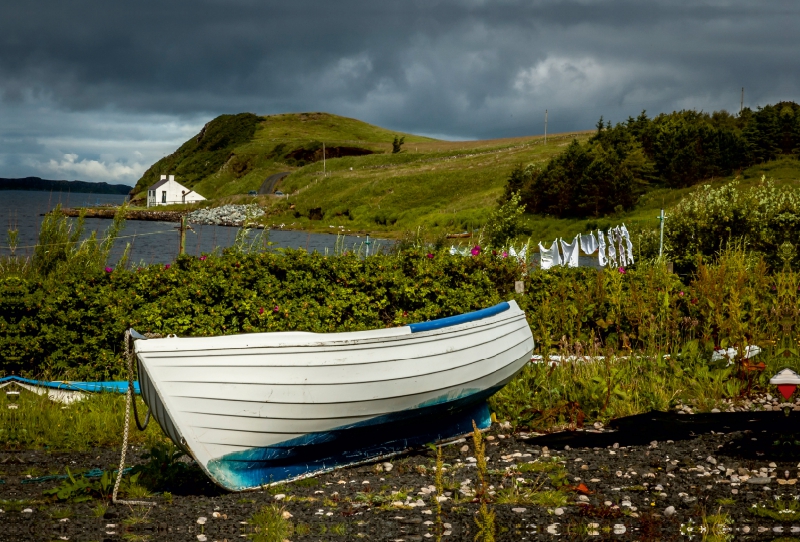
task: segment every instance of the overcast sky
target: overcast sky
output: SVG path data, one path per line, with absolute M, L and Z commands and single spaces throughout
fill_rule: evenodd
M 138 0 L 134 2 L 28 0 L 0 5 L 0 177 L 40 176 L 46 178 L 133 183 L 152 162 L 171 152 L 217 114 L 249 111 L 260 115 L 302 111 L 323 111 L 358 118 L 387 128 L 449 139 L 480 139 L 543 133 L 544 109 L 549 109 L 549 133 L 592 128 L 600 115 L 617 122 L 646 109 L 650 115 L 684 108 L 738 111 L 741 87 L 745 87 L 745 105 L 752 107 L 782 100 L 800 101 L 800 1 L 691 0 L 601 1 L 520 0 L 318 1 L 290 0 Z

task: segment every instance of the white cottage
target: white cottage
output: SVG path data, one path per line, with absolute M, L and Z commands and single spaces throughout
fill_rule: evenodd
M 160 205 L 164 205 L 186 203 L 193 203 L 207 199 L 196 192 L 187 188 L 175 181 L 175 175 L 161 175 L 160 180 L 156 183 L 148 188 L 147 206 L 152 207 Z

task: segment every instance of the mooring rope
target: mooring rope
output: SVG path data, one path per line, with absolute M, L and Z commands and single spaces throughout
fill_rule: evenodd
M 145 419 L 144 426 L 140 425 L 136 411 L 136 406 L 133 382 L 133 363 L 134 353 L 132 345 L 133 339 L 129 329 L 125 334 L 125 350 L 128 367 L 128 380 L 129 384 L 126 396 L 126 404 L 123 440 L 120 463 L 117 474 L 112 495 L 112 503 L 117 504 L 154 506 L 158 503 L 153 502 L 143 501 L 117 500 L 117 496 L 123 473 L 125 464 L 125 460 L 128 443 L 130 420 L 130 412 L 133 407 L 137 428 L 142 431 L 147 427 L 150 417 L 150 412 L 149 408 Z

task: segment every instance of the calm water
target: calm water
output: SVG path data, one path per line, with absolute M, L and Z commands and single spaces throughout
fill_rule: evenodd
M 118 204 L 124 201 L 125 195 L 93 194 L 62 194 L 28 191 L 0 191 L 0 218 L 2 229 L 0 237 L 0 254 L 9 254 L 8 242 L 5 233 L 6 229 L 16 227 L 19 231 L 17 254 L 24 256 L 31 255 L 38 236 L 42 215 L 60 203 L 64 206 L 82 206 L 109 203 Z M 121 257 L 127 243 L 131 244 L 130 262 L 169 263 L 178 255 L 179 237 L 176 223 L 129 220 L 112 248 L 111 260 L 113 264 Z M 233 245 L 238 228 L 195 224 L 186 235 L 186 253 L 193 255 L 210 252 L 216 247 L 224 248 Z M 274 248 L 306 248 L 310 251 L 333 251 L 337 240 L 337 235 L 315 234 L 299 231 L 270 230 L 268 234 Z M 86 219 L 85 228 L 87 238 L 95 230 L 100 237 L 111 222 L 106 219 Z M 349 249 L 360 247 L 366 238 L 355 236 L 344 236 L 344 246 Z M 392 242 L 372 239 L 371 252 L 389 246 Z M 261 232 L 253 230 L 249 235 L 252 240 Z

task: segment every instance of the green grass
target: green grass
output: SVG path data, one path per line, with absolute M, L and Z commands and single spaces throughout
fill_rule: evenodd
M 110 393 L 92 394 L 67 406 L 26 390 L 21 390 L 18 410 L 8 410 L 5 393 L 0 394 L 0 449 L 33 449 L 46 447 L 52 451 L 73 451 L 86 450 L 94 447 L 121 446 L 125 408 L 125 395 Z M 153 421 L 144 433 L 137 431 L 132 419 L 129 442 L 149 446 L 165 439 L 158 424 Z M 144 417 L 147 408 L 139 398 L 139 416 Z M 31 470 L 29 474 L 36 477 L 42 473 Z

